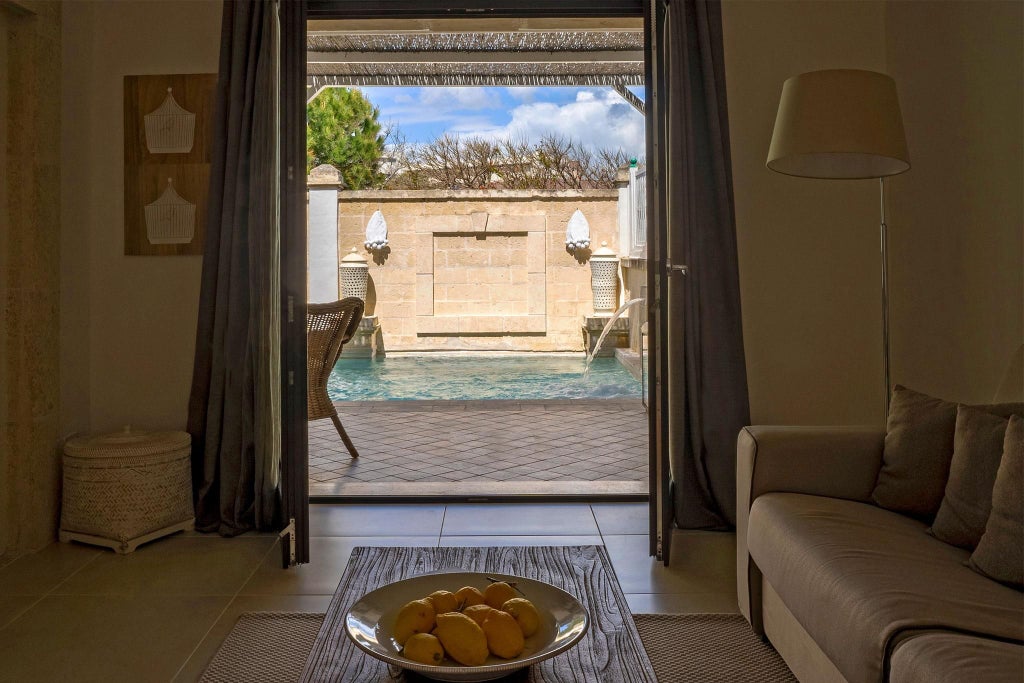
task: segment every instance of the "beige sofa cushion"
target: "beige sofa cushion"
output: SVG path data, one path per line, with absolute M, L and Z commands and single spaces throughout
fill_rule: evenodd
M 1003 683 L 1019 683 L 1024 680 L 1024 646 L 956 633 L 929 632 L 906 639 L 895 648 L 890 661 L 890 683 L 962 683 L 966 682 Z
M 1008 420 L 972 407 L 960 405 L 957 411 L 954 450 L 944 496 L 930 531 L 939 540 L 971 550 L 976 547 L 984 531 L 992 506 L 992 493 L 1003 452 L 1004 441 Z
M 872 498 L 881 507 L 922 518 L 931 518 L 939 508 L 947 481 L 953 449 L 957 405 L 897 385 L 893 391 L 887 423 L 883 462 Z
M 1024 640 L 1024 595 L 980 575 L 964 565 L 969 552 L 941 542 L 927 534 L 923 523 L 864 503 L 802 494 L 770 493 L 757 497 L 750 510 L 748 541 L 751 558 L 799 622 L 851 683 L 877 683 L 883 680 L 884 665 L 892 644 L 903 634 L 921 628 L 954 629 L 1018 641 Z
M 892 395 L 887 423 L 882 465 L 872 496 L 875 503 L 884 508 L 930 521 L 939 509 L 945 490 L 953 454 L 957 409 L 957 404 L 928 396 L 896 384 Z M 1009 403 L 973 407 L 1004 418 L 1024 412 L 1024 403 Z
M 970 559 L 971 566 L 986 575 L 1020 589 L 1024 586 L 1024 419 L 1013 415 L 1006 430 L 1002 455 L 992 495 L 992 509 L 983 535 Z

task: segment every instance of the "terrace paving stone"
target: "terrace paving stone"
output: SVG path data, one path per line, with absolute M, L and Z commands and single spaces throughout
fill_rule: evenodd
M 340 417 L 361 456 L 350 459 L 329 419 L 309 423 L 310 477 L 314 483 L 373 483 L 386 495 L 388 483 L 397 482 L 551 482 L 646 482 L 648 457 L 647 415 L 638 399 L 577 399 L 569 400 L 507 401 L 434 401 L 336 402 Z

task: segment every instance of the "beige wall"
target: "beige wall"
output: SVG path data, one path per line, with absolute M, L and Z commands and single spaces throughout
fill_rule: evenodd
M 880 331 L 877 183 L 870 181 L 830 181 L 793 178 L 768 171 L 765 161 L 783 80 L 793 75 L 819 69 L 845 67 L 885 71 L 885 3 L 857 1 L 806 2 L 729 0 L 722 6 L 744 332 L 753 423 L 879 423 L 884 415 Z
M 127 424 L 142 427 L 182 429 L 185 425 L 190 384 L 201 264 L 201 257 L 129 257 L 123 255 L 123 76 L 134 74 L 217 72 L 221 6 L 220 2 L 171 2 L 154 0 L 143 2 L 65 2 L 63 83 L 65 88 L 62 136 L 64 173 L 63 278 L 62 362 L 67 370 L 62 387 L 63 421 L 66 431 L 114 429 Z
M 752 415 L 754 423 L 880 423 L 883 417 L 878 236 L 878 189 L 876 181 L 830 181 L 792 178 L 769 172 L 764 165 L 782 82 L 794 74 L 825 68 L 866 68 L 893 74 L 900 92 L 913 169 L 889 181 L 892 380 L 959 401 L 991 401 L 1014 352 L 1024 340 L 1022 329 L 1022 101 L 1022 5 L 1017 2 L 828 2 L 726 0 L 723 15 L 743 312 Z
M 59 463 L 58 454 L 60 369 L 55 339 L 59 329 L 59 260 L 60 208 L 54 200 L 60 190 L 59 141 L 51 132 L 60 128 L 60 63 L 61 7 L 53 2 L 0 3 L 0 99 L 0 142 L 0 276 L 0 556 L 39 548 L 51 540 L 55 531 L 59 489 Z
M 1002 381 L 1013 352 L 1024 342 L 1024 208 L 1024 108 L 1024 2 L 890 2 L 887 7 L 887 65 L 899 86 L 913 169 L 891 181 L 891 240 L 894 365 L 894 379 L 933 394 L 967 402 L 989 402 Z M 1015 378 L 1018 401 L 1022 379 Z
M 618 249 L 618 191 L 374 191 L 342 192 L 339 196 L 339 250 L 343 257 L 354 245 L 363 254 L 365 227 L 374 211 L 380 209 L 388 224 L 389 250 L 386 257 L 369 259 L 370 286 L 366 309 L 379 317 L 386 351 L 462 350 L 583 351 L 583 316 L 594 314 L 589 264 L 565 250 L 565 236 L 568 220 L 578 208 L 590 224 L 592 250 L 605 241 L 611 249 Z
M 952 398 L 984 401 L 993 391 L 1013 346 L 1021 343 L 1020 4 L 844 1 L 726 0 L 723 11 L 744 321 L 754 422 L 880 422 L 882 399 L 877 272 L 877 188 L 874 183 L 802 180 L 773 174 L 763 167 L 782 81 L 791 75 L 820 68 L 855 67 L 890 71 L 898 78 L 914 169 L 891 182 L 894 379 Z M 180 428 L 185 423 L 201 259 L 193 257 L 126 257 L 122 255 L 122 77 L 127 74 L 213 72 L 217 67 L 220 2 L 64 2 L 62 81 L 47 93 L 62 89 L 60 369 L 61 433 L 112 428 L 125 424 Z

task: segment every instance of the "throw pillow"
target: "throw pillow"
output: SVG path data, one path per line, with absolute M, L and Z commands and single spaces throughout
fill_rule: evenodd
M 938 509 L 943 497 L 952 457 L 957 405 L 896 385 L 891 399 L 884 445 L 883 462 L 872 497 L 875 503 L 884 508 L 922 518 L 931 518 Z
M 992 494 L 992 510 L 986 525 L 984 533 L 969 561 L 971 567 L 989 577 L 1018 589 L 1024 588 L 1024 418 L 1015 414 L 1010 420 L 1005 433 L 1003 452 Z
M 1008 420 L 972 407 L 961 405 L 957 410 L 952 461 L 943 499 L 930 531 L 938 539 L 956 546 L 974 550 L 983 534 L 991 511 L 993 488 L 1004 450 L 1004 443 Z

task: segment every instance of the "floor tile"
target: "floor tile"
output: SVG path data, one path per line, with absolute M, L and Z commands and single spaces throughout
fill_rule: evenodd
M 440 546 L 461 547 L 514 546 L 552 546 L 575 545 L 603 545 L 601 537 L 594 535 L 566 536 L 561 535 L 553 536 L 500 536 L 478 535 L 476 536 L 442 536 L 440 540 Z
M 171 537 L 143 546 L 129 556 L 106 552 L 57 588 L 55 593 L 65 595 L 224 595 L 233 596 L 245 583 L 262 561 L 275 542 L 273 537 L 244 535 L 232 538 L 209 537 Z
M 673 534 L 671 559 L 673 567 L 698 576 L 727 580 L 731 586 L 730 591 L 735 591 L 735 575 L 736 559 L 735 532 L 687 531 L 675 530 Z
M 310 537 L 310 563 L 284 570 L 281 567 L 280 555 L 276 550 L 270 553 L 253 576 L 240 591 L 241 595 L 303 594 L 309 595 L 330 594 L 334 593 L 353 548 L 357 546 L 409 546 L 416 547 L 437 545 L 437 536 L 405 536 L 401 537 Z
M 239 596 L 232 601 L 173 679 L 175 683 L 191 683 L 198 680 L 207 666 L 242 614 L 259 611 L 288 612 L 325 612 L 330 603 L 331 595 L 267 595 L 263 596 Z
M 310 506 L 310 536 L 436 536 L 440 534 L 445 511 L 444 505 L 339 505 L 318 504 Z
M 489 535 L 596 535 L 600 533 L 589 505 L 569 504 L 509 504 L 503 505 L 481 504 L 448 505 L 444 521 L 442 536 Z
M 32 605 L 40 600 L 40 596 L 26 595 L 14 595 L 12 596 L 0 595 L 0 629 L 7 625 Z
M 668 567 L 648 555 L 649 544 L 647 535 L 602 535 L 614 568 L 624 593 L 728 593 L 735 591 L 734 550 L 728 551 L 730 547 L 734 548 L 734 534 L 707 532 L 677 532 L 673 537 L 671 563 Z
M 128 681 L 169 681 L 231 600 L 226 597 L 146 596 L 49 596 L 5 628 L 0 639 L 0 660 L 3 664 L 5 681 Z
M 105 553 L 114 554 L 112 551 L 74 543 L 52 543 L 39 551 L 23 556 L 0 569 L 0 595 L 41 595 L 48 592 L 77 571 Z
M 730 594 L 720 593 L 645 594 L 627 593 L 626 598 L 632 614 L 664 613 L 679 614 L 706 613 L 738 613 L 738 605 L 735 593 Z
M 602 534 L 647 534 L 649 527 L 649 503 L 596 503 L 591 506 L 599 528 Z

